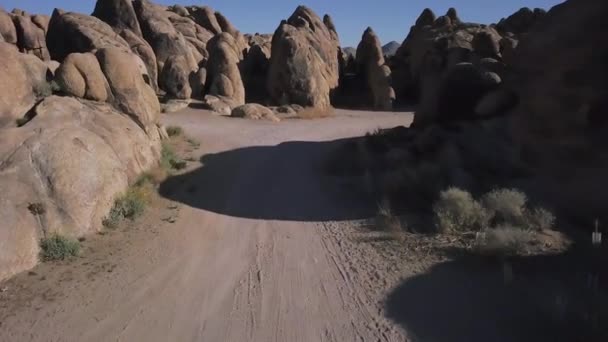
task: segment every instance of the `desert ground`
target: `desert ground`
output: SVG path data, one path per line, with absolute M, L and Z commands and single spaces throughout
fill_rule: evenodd
M 365 250 L 372 247 L 351 242 L 345 236 L 359 228 L 374 208 L 372 203 L 351 203 L 334 200 L 340 190 L 323 183 L 323 161 L 341 141 L 378 129 L 410 124 L 412 113 L 375 113 L 338 110 L 334 117 L 316 120 L 287 120 L 281 123 L 259 122 L 216 116 L 204 110 L 188 109 L 162 117 L 164 124 L 182 126 L 188 136 L 201 142 L 200 148 L 190 154 L 196 160 L 182 173 L 167 180 L 170 194 L 160 185 L 161 197 L 143 218 L 122 232 L 91 238 L 80 260 L 63 264 L 44 264 L 7 282 L 0 296 L 0 341 L 283 341 L 402 341 L 402 333 L 383 316 L 381 302 L 384 283 L 392 279 L 374 265 L 380 256 Z

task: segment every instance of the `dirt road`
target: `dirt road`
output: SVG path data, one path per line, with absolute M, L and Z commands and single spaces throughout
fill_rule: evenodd
M 411 114 L 377 113 L 338 111 L 335 117 L 315 120 L 287 120 L 280 123 L 258 122 L 218 117 L 200 110 L 189 109 L 163 117 L 166 124 L 183 126 L 187 135 L 200 141 L 202 147 L 193 153 L 194 161 L 186 171 L 162 184 L 160 191 L 163 198 L 158 208 L 125 232 L 117 232 L 85 242 L 85 255 L 81 261 L 41 266 L 8 282 L 0 295 L 0 341 L 373 341 L 404 341 L 401 332 L 386 321 L 381 312 L 381 303 L 385 284 L 373 265 L 373 255 L 359 255 L 345 244 L 344 232 L 370 213 L 345 198 L 338 200 L 330 186 L 322 181 L 322 161 L 346 138 L 362 135 L 377 128 L 410 124 Z

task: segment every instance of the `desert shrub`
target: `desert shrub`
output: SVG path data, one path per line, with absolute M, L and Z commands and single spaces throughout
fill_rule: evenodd
M 494 224 L 501 224 L 505 223 L 513 225 L 525 225 L 526 221 L 526 211 L 527 197 L 523 192 L 513 189 L 497 189 L 488 193 L 482 197 L 483 206 L 491 217 Z
M 187 163 L 179 158 L 172 147 L 167 143 L 163 143 L 161 153 L 161 165 L 164 169 L 169 170 L 173 169 L 178 170 L 184 169 L 187 165 Z
M 396 233 L 402 232 L 403 228 L 402 226 L 401 219 L 392 212 L 389 201 L 386 199 L 378 204 L 378 212 L 376 218 L 376 227 L 380 230 Z
M 63 260 L 67 259 L 71 257 L 77 256 L 80 250 L 80 245 L 78 241 L 62 236 L 58 234 L 54 234 L 41 240 L 40 244 L 41 250 L 40 256 L 44 261 Z
M 526 224 L 529 229 L 534 230 L 539 230 L 552 229 L 555 223 L 556 219 L 555 215 L 551 212 L 543 208 L 538 207 L 526 213 Z
M 43 203 L 38 202 L 36 203 L 31 203 L 28 205 L 28 209 L 34 216 L 38 216 L 43 215 L 46 213 L 46 209 Z
M 456 188 L 450 188 L 441 192 L 438 200 L 433 207 L 433 209 L 437 222 L 438 229 L 442 232 L 466 231 L 473 230 L 479 230 L 483 228 L 487 225 L 487 213 L 481 204 L 475 200 L 469 192 Z
M 116 199 L 107 217 L 102 222 L 105 227 L 110 228 L 115 228 L 122 220 L 127 219 L 133 220 L 142 215 L 149 200 L 148 190 L 142 186 L 134 186 L 128 190 L 125 194 Z
M 495 228 L 488 229 L 478 235 L 473 249 L 480 254 L 488 256 L 505 257 L 512 256 L 524 253 L 528 244 L 533 240 L 533 233 L 521 227 L 509 225 L 502 225 Z
M 177 126 L 168 126 L 166 129 L 167 133 L 169 136 L 170 137 L 174 137 L 179 136 L 183 134 L 183 130 L 181 127 Z

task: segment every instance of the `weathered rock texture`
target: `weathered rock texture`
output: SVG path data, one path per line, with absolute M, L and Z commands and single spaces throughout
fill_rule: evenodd
M 0 43 L 0 129 L 4 126 L 16 126 L 15 120 L 21 117 L 41 98 L 47 95 L 50 91 L 48 81 L 51 76 L 51 73 L 46 64 L 36 57 L 19 53 L 14 45 L 7 43 Z
M 245 91 L 238 64 L 242 58 L 242 54 L 237 45 L 236 41 L 233 36 L 225 32 L 215 36 L 209 43 L 210 56 L 207 67 L 207 80 L 208 94 L 224 98 L 230 99 L 231 106 L 237 106 L 245 103 Z
M 272 100 L 278 104 L 288 104 L 293 103 L 301 105 L 322 108 L 327 108 L 331 107 L 330 92 L 337 88 L 339 78 L 338 49 L 339 44 L 335 31 L 327 26 L 313 11 L 300 5 L 288 20 L 281 23 L 273 36 L 268 81 L 268 89 Z
M 55 80 L 64 93 L 76 97 L 97 101 L 104 102 L 108 100 L 109 90 L 109 85 L 101 69 L 96 57 L 91 53 L 72 53 L 66 57 L 64 61 L 57 70 L 55 76 Z
M 95 17 L 77 13 L 70 12 L 64 13 L 59 10 L 55 10 L 50 20 L 48 33 L 46 39 L 48 48 L 52 59 L 62 62 L 70 53 L 79 52 L 77 53 L 94 52 L 99 49 L 111 47 L 121 48 L 125 51 L 130 51 L 130 45 L 107 24 L 101 20 Z
M 95 102 L 81 102 L 72 98 L 61 98 L 52 96 L 46 99 L 35 108 L 35 117 L 23 127 L 4 129 L 0 132 L 0 188 L 3 195 L 0 200 L 0 280 L 32 267 L 38 262 L 40 239 L 52 233 L 58 233 L 66 236 L 79 237 L 100 230 L 102 221 L 112 207 L 114 199 L 142 172 L 150 168 L 157 162 L 160 152 L 160 140 L 158 135 L 148 135 L 126 116 L 109 106 Z
M 372 96 L 372 100 L 370 104 L 376 109 L 383 110 L 391 110 L 395 99 L 395 93 L 390 84 L 391 70 L 385 63 L 381 44 L 378 38 L 370 27 L 364 33 L 361 41 L 357 49 L 356 58 L 359 73 L 361 73 L 367 86 L 368 91 Z

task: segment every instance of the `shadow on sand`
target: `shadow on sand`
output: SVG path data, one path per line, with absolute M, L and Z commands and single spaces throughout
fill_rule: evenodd
M 303 221 L 333 221 L 363 219 L 374 215 L 375 206 L 365 202 L 364 197 L 353 195 L 339 178 L 329 176 L 326 170 L 328 158 L 334 155 L 340 147 L 352 145 L 352 139 L 321 142 L 288 142 L 273 146 L 258 146 L 242 148 L 203 156 L 201 160 L 202 166 L 187 173 L 169 178 L 160 185 L 160 195 L 193 207 L 225 215 L 244 218 L 274 220 Z
M 385 302 L 387 316 L 411 334 L 414 341 L 453 342 L 491 341 L 496 342 L 516 341 L 520 342 L 563 341 L 605 341 L 589 328 L 593 325 L 584 317 L 590 314 L 589 308 L 598 300 L 592 296 L 587 297 L 590 291 L 586 287 L 584 263 L 573 262 L 572 255 L 558 255 L 521 258 L 512 262 L 515 277 L 513 282 L 505 284 L 501 262 L 472 256 L 460 257 L 434 266 L 426 273 L 407 279 L 390 294 Z

